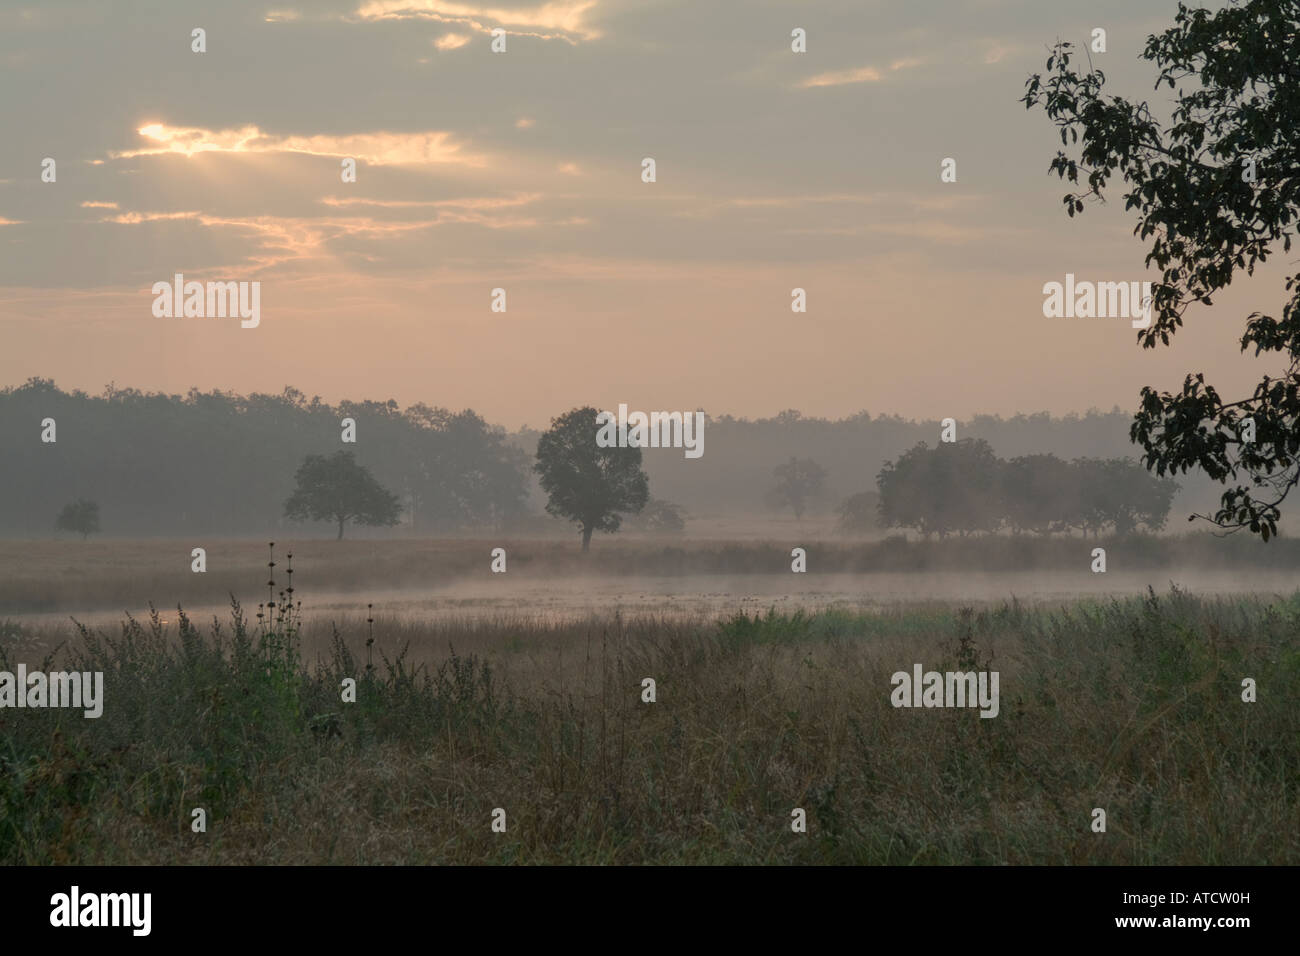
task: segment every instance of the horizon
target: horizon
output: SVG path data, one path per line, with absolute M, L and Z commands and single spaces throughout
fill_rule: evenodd
M 352 397 L 330 398 L 289 385 L 278 391 L 239 392 L 232 389 L 200 389 L 193 387 L 182 392 L 145 389 L 113 382 L 106 383 L 98 392 L 83 388 L 65 388 L 54 379 L 36 375 L 19 384 L 0 384 L 0 394 L 9 393 L 38 381 L 50 384 L 65 396 L 73 397 L 79 392 L 91 399 L 107 399 L 112 395 L 130 392 L 146 397 L 164 397 L 185 402 L 192 391 L 202 395 L 217 394 L 239 400 L 248 400 L 257 397 L 281 398 L 293 391 L 309 404 L 318 397 L 323 405 L 336 409 L 348 404 L 376 403 L 383 404 L 396 399 L 373 397 Z M 926 425 L 941 422 L 941 418 L 912 417 L 896 411 L 862 409 L 837 417 L 814 416 L 792 406 L 769 415 L 749 416 L 726 411 L 715 412 L 705 408 L 691 410 L 704 412 L 706 420 L 715 422 L 724 420 L 736 423 L 760 424 L 777 422 L 790 412 L 795 412 L 800 421 L 844 424 L 856 421 L 894 421 L 909 425 Z M 977 412 L 955 419 L 958 424 L 973 424 L 983 420 L 1003 422 L 1046 417 L 1052 421 L 1069 421 L 1117 415 L 1131 416 L 1131 411 L 1114 404 L 1109 410 L 1094 406 L 1084 410 L 1069 410 L 1058 414 L 1047 410 L 1019 411 L 1006 415 L 995 412 Z M 552 420 L 522 423 L 512 426 L 493 420 L 471 406 L 460 407 L 422 399 L 408 403 L 397 403 L 398 410 L 403 413 L 421 404 L 455 413 L 470 412 L 480 415 L 488 424 L 501 426 L 509 435 L 527 431 L 546 431 Z M 557 411 L 552 418 L 570 410 L 566 408 Z M 601 407 L 589 402 L 590 407 Z

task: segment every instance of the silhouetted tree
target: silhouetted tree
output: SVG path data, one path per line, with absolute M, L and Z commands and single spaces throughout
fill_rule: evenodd
M 339 451 L 329 457 L 308 455 L 295 474 L 296 489 L 284 505 L 284 516 L 296 520 L 337 521 L 338 539 L 342 539 L 345 525 L 348 520 L 371 526 L 390 526 L 398 523 L 401 511 L 397 496 L 382 487 L 367 468 L 358 464 L 352 451 Z
M 100 513 L 98 502 L 80 498 L 64 506 L 56 519 L 56 530 L 81 533 L 84 541 L 90 533 L 100 533 L 99 519 Z
M 1083 213 L 1086 200 L 1101 200 L 1113 176 L 1123 181 L 1125 210 L 1137 210 L 1136 234 L 1151 242 L 1145 263 L 1161 269 L 1161 280 L 1152 284 L 1152 322 L 1137 335 L 1144 348 L 1169 343 L 1190 305 L 1206 305 L 1243 272 L 1249 275 L 1279 249 L 1290 250 L 1300 209 L 1300 71 L 1296 70 L 1297 10 L 1296 0 L 1243 0 L 1212 10 L 1179 4 L 1172 28 L 1148 37 L 1141 57 L 1159 68 L 1154 87 L 1168 86 L 1172 102 L 1152 111 L 1146 102 L 1102 94 L 1105 76 L 1091 64 L 1082 74 L 1073 68 L 1074 46 L 1058 40 L 1046 62 L 1047 77 L 1032 75 L 1021 100 L 1028 109 L 1041 105 L 1059 131 L 1062 147 L 1049 166 L 1061 179 L 1087 186 L 1063 196 L 1068 215 Z M 1247 319 L 1241 350 L 1275 354 L 1282 360 L 1280 376 L 1265 375 L 1248 396 L 1224 401 L 1202 374 L 1188 374 L 1178 394 L 1145 387 L 1129 436 L 1144 449 L 1144 464 L 1162 477 L 1198 467 L 1216 482 L 1243 481 L 1222 493 L 1219 510 L 1208 520 L 1231 530 L 1246 528 L 1267 540 L 1275 533 L 1281 505 L 1300 479 L 1300 272 L 1286 279 L 1287 300 L 1279 318 L 1254 312 Z
M 1001 463 L 985 440 L 967 439 L 952 443 L 941 443 L 932 450 L 922 441 L 893 462 L 887 462 L 878 475 L 877 484 L 880 496 L 879 512 L 885 527 L 913 527 L 927 537 L 936 533 L 942 538 L 953 532 L 994 531 L 1000 525 L 1004 511 L 1001 488 Z
M 535 480 L 529 472 L 541 431 L 521 430 L 508 434 L 472 413 L 415 404 L 402 410 L 387 401 L 328 403 L 292 388 L 275 395 L 191 390 L 181 395 L 151 394 L 115 387 L 96 395 L 61 390 L 46 379 L 0 389 L 0 536 L 27 537 L 50 532 L 50 521 L 68 501 L 86 493 L 85 475 L 95 475 L 94 491 L 116 527 L 129 527 L 133 534 L 260 534 L 281 518 L 294 473 L 306 455 L 338 447 L 342 416 L 356 418 L 368 469 L 404 503 L 403 523 L 425 534 L 518 521 L 527 510 Z M 680 505 L 688 512 L 721 514 L 752 510 L 770 488 L 772 465 L 790 455 L 817 460 L 827 471 L 826 498 L 837 502 L 866 487 L 857 476 L 875 475 L 885 461 L 936 432 L 939 423 L 861 414 L 837 421 L 791 415 L 754 421 L 721 416 L 708 418 L 709 453 L 697 460 L 666 454 L 648 453 L 642 463 L 658 496 Z M 1038 414 L 1009 417 L 975 416 L 968 426 L 997 448 L 1103 458 L 1124 454 L 1130 416 L 1117 411 L 1059 418 Z M 29 441 L 33 424 L 53 416 L 61 429 L 58 444 Z M 76 422 L 76 441 L 67 441 L 70 422 Z M 257 467 L 249 467 L 250 449 L 256 449 Z M 539 489 L 537 512 L 546 501 Z
M 1030 531 L 1044 535 L 1080 526 L 1083 520 L 1078 468 L 1052 454 L 1034 454 L 1011 459 L 1003 464 L 1001 472 L 1002 494 L 1006 524 L 1015 531 Z
M 547 513 L 576 522 L 582 536 L 582 551 L 588 551 L 593 531 L 618 532 L 621 522 L 620 513 L 639 512 L 649 500 L 648 477 L 641 467 L 642 453 L 639 447 L 599 447 L 596 443 L 598 410 L 589 406 L 575 409 L 552 420 L 551 428 L 539 438 L 534 468 L 548 497 Z
M 824 468 L 812 459 L 801 459 L 791 456 L 788 462 L 778 466 L 772 471 L 777 482 L 768 495 L 768 501 L 774 507 L 781 509 L 788 507 L 792 509 L 797 520 L 800 520 L 809 502 L 819 497 L 824 493 L 827 474 Z M 799 416 L 795 413 L 790 422 L 797 421 Z M 787 412 L 782 416 L 791 414 Z
M 1151 475 L 1139 463 L 1126 459 L 1079 459 L 1071 464 L 1077 473 L 1076 483 L 1081 501 L 1082 526 L 1096 535 L 1109 526 L 1119 535 L 1130 534 L 1142 527 L 1154 531 L 1163 528 L 1178 486 L 1176 482 Z

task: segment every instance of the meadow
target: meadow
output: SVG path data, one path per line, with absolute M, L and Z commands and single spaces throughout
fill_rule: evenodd
M 1300 864 L 1300 596 L 1196 596 L 1176 589 L 1137 597 L 1075 600 L 1055 606 L 918 602 L 864 611 L 832 608 L 707 616 L 601 613 L 531 623 L 501 618 L 351 621 L 336 630 L 290 617 L 264 624 L 236 606 L 226 621 L 202 625 L 176 613 L 87 630 L 63 644 L 13 618 L 0 625 L 0 670 L 65 667 L 106 673 L 104 714 L 91 720 L 72 710 L 0 710 L 0 861 L 10 864 L 555 864 Z M 929 670 L 990 669 L 1001 673 L 1001 713 L 989 720 L 970 709 L 897 709 L 890 705 L 891 674 L 919 662 Z M 299 597 L 318 585 L 294 557 Z M 1258 702 L 1242 702 L 1242 679 L 1257 681 Z M 791 831 L 793 809 L 806 810 L 807 833 Z M 194 808 L 206 810 L 207 832 L 190 830 Z M 1105 834 L 1089 828 L 1098 806 L 1108 814 Z M 356 703 L 341 700 L 345 678 L 357 681 Z M 506 811 L 506 832 L 490 828 L 495 808 Z M 656 700 L 644 702 L 643 679 L 655 680 Z
M 355 595 L 362 605 L 379 592 L 432 592 L 458 585 L 497 587 L 523 578 L 553 589 L 574 581 L 678 578 L 685 581 L 732 576 L 759 583 L 772 579 L 791 580 L 791 548 L 806 548 L 808 573 L 801 580 L 813 582 L 825 575 L 965 575 L 1015 573 L 1061 573 L 1079 583 L 1050 590 L 1104 591 L 1132 572 L 1132 582 L 1169 584 L 1169 570 L 1220 572 L 1202 586 L 1239 591 L 1273 591 L 1300 585 L 1300 538 L 1283 538 L 1264 544 L 1249 536 L 1218 537 L 1204 532 L 1183 535 L 1082 538 L 996 535 L 925 541 L 896 536 L 850 539 L 788 529 L 786 534 L 762 540 L 598 536 L 589 555 L 579 552 L 575 538 L 381 538 L 280 540 L 278 554 L 294 553 L 310 575 L 313 595 Z M 224 607 L 233 594 L 247 601 L 261 589 L 267 541 L 242 539 L 105 539 L 88 540 L 0 540 L 0 615 L 115 613 L 142 610 L 148 606 Z M 499 546 L 508 551 L 508 574 L 495 576 L 490 569 L 492 551 Z M 1109 575 L 1090 574 L 1093 548 L 1107 549 Z M 192 548 L 206 549 L 206 572 L 192 572 Z M 1013 591 L 991 589 L 992 597 L 1008 597 Z

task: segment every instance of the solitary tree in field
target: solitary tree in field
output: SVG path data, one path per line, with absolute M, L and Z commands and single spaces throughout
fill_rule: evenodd
M 810 501 L 819 497 L 824 493 L 827 474 L 824 468 L 812 459 L 801 459 L 791 456 L 787 463 L 776 466 L 773 472 L 776 484 L 768 493 L 769 504 L 782 509 L 788 507 L 794 512 L 796 519 L 800 521 Z
M 285 504 L 284 515 L 293 520 L 328 520 L 337 522 L 339 540 L 343 537 L 345 522 L 350 521 L 371 526 L 390 526 L 398 523 L 401 509 L 397 496 L 382 487 L 365 466 L 357 464 L 352 451 L 340 451 L 331 456 L 308 455 L 295 474 L 296 488 Z
M 645 506 L 649 498 L 648 477 L 641 467 L 642 453 L 639 447 L 599 447 L 596 442 L 599 412 L 593 407 L 576 408 L 552 421 L 551 428 L 539 438 L 534 468 L 548 497 L 547 513 L 578 523 L 582 539 L 582 551 L 588 551 L 593 531 L 617 532 L 621 524 L 620 513 L 637 513 Z
M 99 516 L 99 506 L 97 502 L 80 498 L 75 501 L 65 505 L 56 519 L 56 530 L 73 532 L 82 534 L 84 541 L 90 533 L 100 533 Z
M 1123 180 L 1125 210 L 1136 210 L 1135 234 L 1150 242 L 1146 263 L 1160 268 L 1163 277 L 1152 285 L 1152 323 L 1137 335 L 1144 348 L 1169 343 L 1191 305 L 1212 306 L 1212 297 L 1279 250 L 1289 252 L 1300 216 L 1300 64 L 1300 0 L 1234 0 L 1219 10 L 1179 8 L 1172 27 L 1148 38 L 1141 57 L 1157 67 L 1155 88 L 1168 87 L 1172 101 L 1167 125 L 1145 103 L 1103 94 L 1104 75 L 1091 64 L 1080 73 L 1072 44 L 1058 41 L 1046 62 L 1047 76 L 1032 75 L 1021 100 L 1029 109 L 1040 105 L 1059 130 L 1062 146 L 1049 169 L 1078 187 L 1063 198 L 1069 216 L 1083 213 L 1086 200 L 1102 201 L 1113 176 Z M 1218 511 L 1207 519 L 1231 531 L 1246 528 L 1266 540 L 1275 533 L 1281 505 L 1300 480 L 1300 273 L 1291 272 L 1280 317 L 1251 313 L 1240 346 L 1275 359 L 1277 375 L 1265 375 L 1250 394 L 1225 401 L 1201 373 L 1187 375 L 1179 393 L 1144 388 L 1130 437 L 1145 450 L 1145 465 L 1161 476 L 1199 467 L 1220 484 L 1237 483 L 1223 493 Z

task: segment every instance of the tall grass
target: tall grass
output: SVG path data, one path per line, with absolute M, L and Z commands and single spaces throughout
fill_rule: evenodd
M 181 612 L 174 632 L 158 618 L 125 620 L 114 634 L 89 631 L 39 664 L 105 672 L 105 713 L 95 720 L 73 710 L 0 710 L 0 861 L 7 863 L 439 863 L 1300 864 L 1300 600 L 1205 600 L 1176 591 L 1139 599 L 1081 602 L 1056 612 L 1010 604 L 986 611 L 936 606 L 874 614 L 841 612 L 739 615 L 719 623 L 626 621 L 618 617 L 534 630 L 477 622 L 437 655 L 390 643 L 381 620 L 370 646 L 363 629 L 345 639 L 337 630 L 309 663 L 291 595 L 250 625 L 237 601 L 227 622 L 200 629 Z M 987 666 L 1001 673 L 1001 714 L 982 720 L 975 710 L 893 709 L 889 675 L 918 663 L 937 670 Z M 21 628 L 0 627 L 0 670 L 25 660 Z M 794 807 L 807 809 L 808 833 L 790 831 Z M 1089 830 L 1094 806 L 1107 810 L 1107 833 Z M 1243 677 L 1258 681 L 1258 703 L 1241 701 Z M 191 832 L 191 809 L 207 810 L 207 833 Z M 507 810 L 507 833 L 490 832 L 495 807 Z M 641 702 L 644 677 L 657 681 L 657 703 Z M 344 678 L 357 680 L 357 702 L 341 701 Z

